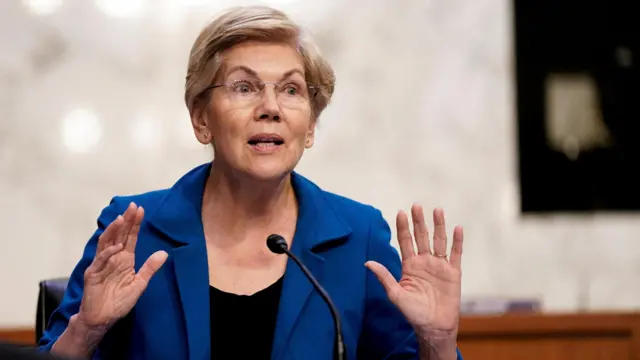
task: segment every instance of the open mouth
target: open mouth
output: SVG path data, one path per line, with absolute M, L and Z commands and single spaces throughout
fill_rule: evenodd
M 248 140 L 248 144 L 253 148 L 257 150 L 271 150 L 276 149 L 280 146 L 284 144 L 284 139 L 278 135 L 272 134 L 261 134 L 259 135 L 254 135 Z

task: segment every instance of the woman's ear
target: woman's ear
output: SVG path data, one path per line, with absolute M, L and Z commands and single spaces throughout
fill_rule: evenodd
M 195 135 L 199 142 L 205 145 L 212 144 L 213 138 L 208 126 L 209 119 L 208 118 L 207 113 L 203 107 L 196 104 L 191 112 L 191 120 Z
M 305 148 L 307 149 L 311 148 L 314 144 L 315 138 L 315 130 L 316 128 L 315 121 L 312 121 L 310 127 L 307 132 L 305 138 Z

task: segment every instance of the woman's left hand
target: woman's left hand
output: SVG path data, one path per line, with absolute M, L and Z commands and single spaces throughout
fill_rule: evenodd
M 414 237 L 410 233 L 408 214 L 402 211 L 398 213 L 396 221 L 398 239 L 402 260 L 402 276 L 399 283 L 383 265 L 369 260 L 366 265 L 377 277 L 385 288 L 391 302 L 395 304 L 415 330 L 417 335 L 424 340 L 437 339 L 450 339 L 454 341 L 457 335 L 461 297 L 461 261 L 463 241 L 462 227 L 456 227 L 453 232 L 453 241 L 450 256 L 447 256 L 447 237 L 443 210 L 439 209 L 434 210 L 433 215 L 434 226 L 433 247 L 430 246 L 429 234 L 425 221 L 422 206 L 414 205 L 411 210 L 413 223 Z M 414 249 L 414 238 L 417 249 L 417 254 Z

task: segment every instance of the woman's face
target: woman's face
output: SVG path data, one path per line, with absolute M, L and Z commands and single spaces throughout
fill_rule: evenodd
M 293 170 L 299 161 L 305 149 L 313 146 L 315 122 L 312 117 L 311 102 L 314 93 L 307 87 L 302 59 L 296 49 L 286 44 L 255 42 L 245 42 L 232 47 L 223 53 L 220 71 L 213 85 L 221 85 L 210 90 L 209 104 L 202 114 L 194 119 L 194 126 L 198 139 L 204 143 L 213 143 L 216 162 L 220 161 L 230 168 L 257 179 L 267 180 L 279 178 Z

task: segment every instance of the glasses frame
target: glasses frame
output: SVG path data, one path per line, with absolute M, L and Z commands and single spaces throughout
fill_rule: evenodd
M 235 80 L 227 83 L 217 84 L 210 85 L 203 89 L 198 96 L 200 96 L 209 91 L 218 88 L 224 88 L 227 90 L 231 87 L 239 82 L 245 82 L 248 80 Z M 308 82 L 304 82 L 306 83 L 309 94 L 309 100 L 310 100 L 316 97 L 319 91 L 319 87 L 318 86 Z M 261 85 L 260 92 L 264 89 L 266 85 L 270 84 L 278 87 L 278 83 L 270 82 L 266 82 L 258 80 Z

